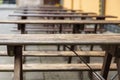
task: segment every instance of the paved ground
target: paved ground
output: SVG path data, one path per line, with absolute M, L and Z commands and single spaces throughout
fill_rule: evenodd
M 25 73 L 24 79 L 27 80 L 81 80 L 79 79 L 80 75 L 80 72 L 28 72 L 30 73 Z M 27 58 L 27 62 L 25 63 L 65 63 L 66 61 L 66 59 L 64 58 L 49 58 L 45 57 L 39 58 L 40 57 L 35 58 L 33 57 L 29 57 L 31 58 Z M 0 34 L 19 34 L 15 32 L 10 31 L 17 25 L 11 24 L 0 24 Z M 13 73 L 0 72 L 0 80 L 13 80 L 13 75 L 14 77 Z M 6 10 L 2 9 L 0 12 L 0 15 L 2 15 L 0 18 L 1 19 L 13 19 L 13 17 L 8 17 L 8 13 L 9 14 L 13 13 L 13 10 Z M 49 46 L 45 46 L 41 48 L 42 47 L 34 46 L 30 46 L 26 48 L 28 49 L 26 50 L 33 50 L 31 49 L 38 50 L 43 50 L 47 49 L 47 50 L 51 48 L 51 50 L 57 49 L 53 46 L 54 47 Z M 8 64 L 13 63 L 14 59 L 10 57 L 9 58 L 7 57 L 0 57 L 0 64 Z M 7 47 L 4 46 L 0 47 L 0 50 L 6 50 L 6 48 Z M 88 80 L 88 76 L 86 76 L 86 71 L 85 73 L 84 80 Z M 92 61 L 101 61 L 101 59 L 98 60 L 98 58 L 96 59 L 92 59 Z M 73 63 L 74 61 L 75 63 L 78 62 L 78 59 L 74 59 Z

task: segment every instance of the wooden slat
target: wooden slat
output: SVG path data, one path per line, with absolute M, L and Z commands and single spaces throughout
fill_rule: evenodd
M 59 7 L 54 5 L 41 5 L 43 6 L 39 5 L 41 6 L 31 6 L 30 8 L 61 8 L 63 7 Z M 29 7 L 20 6 L 19 8 L 29 8 Z
M 78 10 L 66 9 L 61 8 L 63 9 L 57 9 L 53 8 L 55 9 L 51 8 L 53 9 L 49 8 L 40 8 L 42 9 L 38 8 L 16 8 L 16 10 L 22 10 L 35 11 L 81 11 L 83 10 Z
M 0 45 L 60 45 L 58 44 L 63 45 L 73 45 L 71 44 L 78 45 L 85 45 L 89 44 L 88 45 L 94 44 L 98 45 L 96 44 L 101 45 L 114 45 L 112 44 L 116 45 L 120 45 L 120 34 L 8 34 L 10 35 L 6 34 L 1 34 L 0 37 Z
M 71 51 L 23 51 L 23 56 L 27 56 L 36 57 L 65 57 L 69 56 L 76 57 L 76 55 Z M 103 51 L 76 51 L 79 56 L 84 56 L 97 57 L 104 57 L 105 52 Z M 0 56 L 8 56 L 6 51 L 0 51 Z
M 19 9 L 28 9 L 26 8 L 35 9 L 37 8 L 38 9 L 66 9 L 62 7 L 52 6 L 39 6 L 35 7 L 37 6 L 27 7 L 22 7 L 24 6 L 16 8 Z
M 111 63 L 112 59 L 112 57 L 113 57 L 110 53 L 106 52 L 105 57 L 103 63 L 102 69 L 101 72 L 102 77 L 106 80 L 107 80 L 108 75 Z
M 120 20 L 0 20 L 0 23 L 3 24 L 120 24 Z
M 15 13 L 22 13 L 35 14 L 84 14 L 82 15 L 87 14 L 95 14 L 96 16 L 96 13 L 92 12 L 45 12 L 41 11 L 43 12 L 39 11 L 15 11 Z
M 44 25 L 40 27 L 38 26 L 30 26 L 26 27 L 26 30 L 33 29 L 33 30 L 36 29 L 36 30 L 43 29 L 50 29 L 51 30 L 52 29 L 59 30 L 59 26 L 57 27 L 50 26 Z M 71 29 L 72 31 L 72 27 L 71 26 L 68 26 L 61 28 L 66 30 L 67 28 L 68 30 Z M 17 29 L 17 27 L 13 27 L 13 29 Z M 92 29 L 93 29 L 93 28 L 92 27 Z
M 54 28 L 50 26 L 50 27 L 45 26 L 47 27 L 43 26 L 44 27 L 36 27 L 32 26 L 34 27 L 28 27 L 24 30 L 28 31 L 32 31 L 41 32 L 39 31 L 44 32 L 49 31 L 53 32 L 51 31 L 55 32 L 59 31 L 59 27 L 56 27 Z M 68 27 L 63 27 L 62 32 L 65 31 L 65 32 L 69 32 L 73 31 L 71 27 L 66 28 Z M 87 32 L 94 32 L 94 28 L 84 28 L 84 30 L 82 31 Z M 17 29 L 17 27 L 14 27 L 14 29 L 10 31 L 14 31 L 17 32 L 19 31 L 15 29 Z M 96 29 L 98 30 L 96 31 L 101 31 L 102 30 L 102 31 L 106 29 Z
M 27 29 L 24 31 L 36 32 L 59 32 L 59 29 Z M 72 32 L 72 29 L 65 29 L 63 30 L 61 31 L 63 32 Z M 11 30 L 17 32 L 21 30 Z
M 84 64 L 25 64 L 23 65 L 23 69 L 26 73 L 26 71 L 29 72 L 30 70 L 30 72 L 45 71 L 89 71 L 90 69 Z M 9 64 L 4 64 L 6 65 L 0 65 L 0 71 L 3 72 L 10 72 L 14 70 L 14 68 L 13 70 L 14 66 Z M 92 69 L 96 71 L 97 71 L 101 70 L 102 66 L 102 64 L 100 63 L 91 63 L 89 64 Z M 116 64 L 111 64 L 110 69 L 112 70 L 116 70 Z
M 15 16 L 22 17 L 20 16 L 29 17 L 58 17 L 71 18 L 79 18 L 83 17 L 86 18 L 90 18 L 94 17 L 97 18 L 95 17 L 104 18 L 118 18 L 116 16 L 112 16 L 106 15 L 107 16 L 94 15 L 83 15 L 71 14 L 73 15 L 69 14 L 64 15 L 66 14 L 12 14 L 8 16 Z
M 23 70 L 22 61 L 23 63 L 22 58 L 22 46 L 18 46 L 14 47 L 14 56 L 15 54 L 14 61 L 14 80 L 23 80 L 23 72 L 22 68 Z
M 26 10 L 31 11 L 29 10 L 36 11 L 71 11 L 71 9 L 67 9 L 59 8 L 16 8 L 16 10 Z

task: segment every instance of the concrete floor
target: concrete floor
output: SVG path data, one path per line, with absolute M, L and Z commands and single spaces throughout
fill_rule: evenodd
M 80 80 L 80 72 L 27 72 L 29 73 L 25 73 L 24 78 L 24 80 Z M 37 57 L 33 58 L 35 57 L 33 57 L 26 58 L 27 62 L 25 63 L 66 63 L 66 59 L 64 58 L 53 58 L 43 57 L 41 58 Z M 14 24 L 0 24 L 0 34 L 20 34 L 16 32 L 12 32 L 11 30 L 12 30 L 14 29 L 12 28 L 17 26 Z M 9 15 L 7 14 L 12 14 L 14 10 L 6 10 L 2 9 L 1 11 L 0 9 L 0 19 L 16 19 L 12 17 L 7 16 Z M 0 72 L 0 80 L 13 80 L 13 78 L 14 74 L 12 72 L 6 73 L 8 72 Z M 47 49 L 47 50 L 51 48 L 51 50 L 54 50 L 55 49 L 54 45 L 53 47 L 49 46 L 51 47 L 47 46 L 48 47 L 44 46 L 44 48 L 42 45 L 42 49 L 40 46 L 29 46 L 28 45 L 27 50 L 43 50 Z M 11 57 L 0 57 L 0 64 L 9 64 L 14 62 L 14 59 Z M 86 77 L 86 72 L 83 73 L 85 73 L 84 78 L 84 80 L 89 80 L 88 77 L 87 75 Z M 6 50 L 6 48 L 7 47 L 4 46 L 0 47 L 0 50 Z M 101 62 L 101 59 L 98 60 L 98 57 L 97 59 L 93 59 L 92 57 L 92 61 L 97 61 L 95 60 L 99 61 L 100 60 Z M 75 63 L 78 62 L 78 59 L 74 59 L 73 63 L 74 61 Z M 110 76 L 111 77 L 113 74 L 110 75 Z

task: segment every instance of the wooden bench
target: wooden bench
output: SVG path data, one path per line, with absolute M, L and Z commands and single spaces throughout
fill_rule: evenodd
M 79 29 L 80 31 L 80 28 L 82 28 L 84 27 L 79 25 L 84 24 L 104 24 L 102 25 L 106 24 L 111 24 L 109 23 L 114 24 L 120 23 L 118 22 L 120 21 L 116 21 L 112 20 L 112 21 L 107 20 L 109 21 L 100 20 L 94 21 L 96 20 L 82 20 L 84 21 L 80 20 L 81 21 L 75 20 L 34 20 L 36 21 L 32 20 L 17 20 L 17 21 L 15 19 L 15 21 L 13 19 L 13 25 L 14 23 L 15 22 L 17 25 L 17 22 L 18 21 L 18 29 L 20 29 L 22 34 L 26 33 L 25 24 L 61 24 L 59 25 L 66 24 L 70 24 L 74 25 L 72 31 L 73 29 L 72 33 L 80 33 Z M 97 27 L 99 26 L 95 26 L 94 30 L 92 32 L 96 33 L 97 31 Z M 62 33 L 62 26 L 60 26 L 59 29 L 59 33 Z M 19 23 L 20 22 L 22 21 L 23 22 L 25 21 L 25 23 Z M 9 20 L 8 23 L 10 23 Z M 100 26 L 102 27 L 104 26 Z M 87 32 L 89 32 L 88 30 Z M 4 24 L 4 21 L 3 22 Z M 7 24 L 7 21 L 6 22 Z M 59 48 L 58 49 L 59 51 Z
M 33 56 L 34 57 L 66 57 L 71 56 L 72 57 L 76 57 L 76 55 L 71 51 L 23 51 L 23 56 L 29 57 Z M 97 57 L 104 57 L 105 56 L 105 52 L 103 51 L 76 51 L 79 56 L 83 56 L 86 57 L 84 56 Z M 8 56 L 7 51 L 0 51 L 0 56 Z
M 15 11 L 15 13 L 19 13 L 30 14 L 76 14 L 89 15 L 96 15 L 96 13 L 92 12 L 45 12 L 41 11 L 43 12 L 39 11 Z
M 105 15 L 107 16 L 94 15 L 85 15 L 71 14 L 65 14 L 67 15 L 63 14 L 12 14 L 8 16 L 12 16 L 23 17 L 27 17 L 25 18 L 30 17 L 50 17 L 55 18 L 53 17 L 58 18 L 62 18 L 60 17 L 67 18 L 74 18 L 72 19 L 77 18 L 118 18 L 115 16 L 111 16 L 107 15 L 109 16 Z
M 49 29 L 51 28 L 46 29 L 42 28 L 44 29 L 34 30 L 30 30 L 24 29 L 26 30 L 22 32 L 24 33 L 31 32 L 41 32 L 54 33 L 67 33 L 65 32 L 69 33 L 73 33 L 73 29 L 67 29 L 59 28 L 58 30 L 54 29 Z M 45 16 L 47 15 L 41 14 L 43 15 L 30 14 L 29 16 L 29 14 L 26 16 L 26 14 L 22 16 L 22 14 L 21 14 L 17 16 L 27 17 L 32 16 L 32 17 L 36 16 L 35 17 L 39 16 L 38 17 L 42 16 L 43 17 L 48 17 L 48 16 L 53 17 L 54 15 L 49 15 Z M 97 17 L 98 19 L 101 18 L 99 19 L 104 18 L 117 18 L 114 16 L 82 16 L 85 17 Z M 94 29 L 84 29 L 84 32 L 89 33 L 87 32 L 92 33 L 90 32 L 94 33 L 95 32 Z M 56 15 L 54 16 L 57 17 L 62 17 L 65 15 Z M 72 59 L 71 59 L 67 61 L 69 62 L 67 63 L 71 63 Z M 60 50 L 60 46 L 58 46 L 57 50 L 59 51 Z M 68 15 L 67 17 L 71 17 L 72 15 Z M 82 32 L 79 30 L 77 31 L 75 32 Z M 79 17 L 82 17 L 80 14 Z M 73 16 L 75 15 L 72 16 L 74 17 L 78 15 Z M 64 50 L 66 49 L 64 48 L 63 48 Z M 18 15 L 13 15 L 16 16 Z M 15 31 L 17 30 L 12 30 Z M 22 26 L 23 26 L 23 25 L 22 24 Z M 97 30 L 98 32 L 98 29 Z M 101 30 L 100 29 L 100 31 L 101 31 Z
M 103 21 L 103 23 L 102 22 L 101 20 L 100 23 L 98 21 L 95 21 L 94 20 L 89 22 L 89 21 L 87 22 L 87 21 L 83 21 L 81 22 L 80 20 L 79 22 L 76 21 L 74 21 L 75 23 L 74 24 L 81 23 L 81 24 L 87 23 L 87 24 L 110 24 L 111 23 L 111 24 L 119 24 L 120 22 L 119 21 Z M 14 21 L 11 20 L 11 21 L 5 21 L 3 20 L 3 21 L 1 21 L 1 23 L 10 23 L 10 24 L 13 24 L 16 23 L 17 24 L 17 23 L 23 23 L 26 24 L 26 21 L 28 21 L 27 23 L 31 24 L 32 23 L 34 24 L 36 23 L 36 21 L 34 22 L 31 21 L 31 23 L 29 22 L 29 20 L 21 20 L 22 22 L 20 22 L 18 21 L 18 22 L 16 22 L 16 20 Z M 75 39 L 73 37 L 68 37 L 68 38 L 70 38 L 70 39 Z M 67 42 L 65 43 L 64 44 L 70 44 L 68 40 L 68 43 Z M 35 40 L 35 43 L 32 44 L 39 44 L 39 43 L 36 43 L 36 40 Z M 73 44 L 75 44 L 75 45 L 78 44 L 79 42 L 78 43 L 76 42 L 74 43 Z M 38 20 L 37 24 L 40 24 L 39 20 Z M 2 39 L 2 40 L 8 40 L 8 39 Z M 116 41 L 113 43 L 112 44 L 115 44 L 116 43 Z M 81 44 L 87 44 L 87 43 L 81 43 Z M 45 23 L 43 20 L 42 24 Z M 49 24 L 54 22 L 54 21 L 49 23 Z M 59 42 L 55 44 L 60 44 Z M 65 24 L 69 24 L 67 22 Z M 100 43 L 100 44 L 104 44 L 104 43 Z M 58 39 L 55 39 L 55 40 L 58 40 L 59 38 Z M 60 23 L 60 24 L 63 24 L 63 23 Z M 58 36 L 61 36 L 61 35 L 58 35 Z M 112 39 L 112 38 L 109 38 L 109 39 Z M 64 39 L 61 39 L 61 40 L 64 40 Z M 94 44 L 97 44 L 97 43 L 94 43 Z M 70 23 L 73 22 L 71 21 Z M 84 22 L 84 23 L 82 23 L 82 22 Z M 43 44 L 40 42 L 41 44 Z M 29 45 L 30 43 L 28 43 Z M 90 43 L 88 43 L 89 45 Z M 13 43 L 12 45 L 14 45 Z M 58 23 L 55 23 L 58 24 Z M 67 35 L 66 38 L 67 38 Z M 53 44 L 53 43 L 50 43 Z M 108 44 L 108 42 L 107 43 Z M 50 44 L 48 43 L 48 44 Z M 61 44 L 63 44 L 61 43 Z M 91 44 L 93 44 L 91 43 Z M 18 62 L 18 63 L 20 63 Z M 59 21 L 58 21 L 59 22 Z M 71 36 L 72 36 L 72 35 Z M 74 36 L 74 35 L 73 35 Z M 86 35 L 85 36 L 86 36 Z M 10 37 L 10 36 L 9 36 Z M 15 37 L 15 36 L 14 37 Z M 35 36 L 34 36 L 35 37 Z M 1 37 L 2 38 L 2 37 Z M 86 38 L 87 38 L 87 37 Z M 100 37 L 101 38 L 101 37 Z M 20 38 L 19 38 L 20 39 Z M 26 38 L 25 38 L 26 39 Z M 44 40 L 45 40 L 45 39 Z M 49 40 L 49 39 L 48 39 Z M 51 40 L 51 39 L 50 39 Z M 54 39 L 53 39 L 54 40 Z M 95 39 L 96 40 L 96 39 Z M 34 40 L 33 40 L 34 41 Z M 66 40 L 67 41 L 67 40 Z M 74 40 L 73 40 L 74 41 Z M 76 40 L 75 40 L 76 41 Z M 89 41 L 89 40 L 88 40 Z M 29 42 L 29 41 L 28 41 Z M 62 41 L 61 41 L 62 42 Z M 103 41 L 102 41 L 103 42 Z M 26 42 L 27 43 L 27 42 Z M 3 44 L 3 43 L 2 44 Z M 6 44 L 6 43 L 5 43 Z M 46 44 L 46 43 L 45 43 Z M 72 43 L 71 43 L 72 44 Z M 10 45 L 10 44 L 9 44 Z M 18 45 L 18 44 L 17 44 Z M 23 45 L 24 45 L 24 44 Z M 19 51 L 19 50 L 18 50 Z M 109 68 L 108 69 L 109 69 Z
M 39 32 L 50 33 L 54 34 L 55 33 L 59 33 L 59 28 L 55 28 L 49 27 L 45 28 L 44 26 L 44 28 L 40 27 L 37 28 L 33 27 L 28 27 L 30 28 L 26 29 L 25 30 L 26 33 L 31 32 Z M 63 28 L 62 31 L 62 33 L 72 33 L 73 29 L 72 31 L 72 28 L 67 29 L 69 28 Z M 21 33 L 21 31 L 16 29 L 18 28 L 16 27 L 15 26 L 13 30 L 10 31 L 19 32 Z M 91 32 L 94 31 L 92 28 Z M 88 32 L 88 31 L 87 30 L 87 32 Z
M 23 71 L 28 71 L 26 72 L 31 71 L 33 72 L 34 70 L 35 72 L 38 71 L 89 71 L 89 68 L 84 64 L 58 64 L 60 65 L 56 64 L 24 64 L 23 67 Z M 70 56 L 75 57 L 77 56 L 71 51 L 23 51 L 23 56 L 30 57 L 66 57 Z M 84 56 L 97 57 L 104 57 L 105 52 L 103 51 L 75 51 L 79 54 L 78 55 L 82 57 L 82 56 L 86 57 Z M 0 71 L 6 72 L 11 71 L 9 72 L 14 71 L 13 65 L 7 64 L 9 65 L 2 65 L 4 64 L 0 65 Z M 102 69 L 102 64 L 100 63 L 90 63 L 89 65 L 91 66 L 93 70 L 97 71 Z M 7 52 L 5 51 L 0 51 L 0 56 L 8 56 Z M 110 70 L 116 70 L 116 65 L 114 64 L 112 64 Z
M 42 71 L 42 72 L 57 71 L 90 71 L 90 69 L 84 64 L 57 64 L 59 63 L 55 64 L 51 64 L 47 63 L 49 64 L 23 64 L 23 72 L 38 72 Z M 0 67 L 0 71 L 5 72 L 13 72 L 14 70 L 14 65 L 10 64 L 6 64 L 2 65 L 1 63 Z M 102 68 L 102 64 L 100 63 L 91 63 L 87 65 L 91 65 L 89 66 L 95 71 L 100 71 Z M 112 71 L 115 71 L 116 69 L 116 64 L 112 64 L 110 67 L 111 72 Z
M 42 9 L 46 8 L 50 8 L 55 9 L 53 8 L 58 9 L 63 9 L 63 7 L 61 6 L 57 7 L 59 6 L 47 5 L 41 5 L 43 6 L 39 6 L 35 7 L 37 6 L 27 7 L 25 7 L 21 6 L 23 7 L 19 7 L 17 8 L 22 8 L 22 9 L 26 8 L 24 9 L 29 8 L 40 8 L 38 9 L 44 8 Z
M 52 34 L 60 32 L 59 31 L 59 29 L 51 28 L 39 28 L 41 27 L 37 28 L 33 27 L 33 29 L 31 26 L 30 28 L 25 30 L 26 33 L 31 32 L 39 32 L 52 33 Z M 84 31 L 86 33 L 94 33 L 94 29 L 92 28 L 85 28 Z M 72 33 L 74 31 L 71 29 L 64 29 L 63 28 L 62 33 Z M 15 30 L 18 28 L 14 28 L 14 29 L 10 31 L 16 32 L 20 32 L 21 34 L 21 31 L 19 30 Z M 102 29 L 97 29 L 97 31 L 101 31 L 104 32 L 106 30 Z M 80 31 L 79 30 L 79 32 L 80 32 Z
M 58 33 L 59 32 L 59 28 L 57 27 L 51 28 L 53 27 L 46 27 L 48 26 L 44 27 L 46 26 L 41 27 L 43 26 L 40 27 L 38 26 L 39 27 L 35 26 L 37 27 L 33 26 L 30 27 L 29 25 L 28 28 L 27 26 L 25 30 L 26 34 L 28 32 L 39 32 L 52 33 Z M 69 26 L 67 27 L 63 27 L 62 29 L 62 33 L 72 33 L 73 32 L 73 28 Z M 84 28 L 84 32 L 87 33 L 94 33 L 94 28 Z M 10 31 L 17 32 L 22 32 L 19 30 L 17 30 L 17 27 L 13 27 L 13 30 Z M 105 29 L 97 29 L 97 31 L 100 31 L 105 32 Z M 79 32 L 81 31 L 80 29 Z
M 78 33 L 80 28 L 83 27 L 79 25 L 82 24 L 102 24 L 103 25 L 108 24 L 112 24 L 116 25 L 120 24 L 120 21 L 118 20 L 78 20 L 80 21 L 76 20 L 0 20 L 0 23 L 5 24 L 3 23 L 8 24 L 17 24 L 18 29 L 21 30 L 21 33 L 25 33 L 25 24 L 55 24 L 53 25 L 58 24 L 70 24 L 74 25 L 73 27 L 73 29 L 74 27 L 73 32 Z M 98 31 L 97 30 L 97 26 L 95 26 L 94 32 Z M 59 27 L 61 31 L 61 29 L 63 28 Z
M 27 19 L 27 17 L 43 17 L 43 18 L 47 17 L 47 19 L 51 19 L 49 18 L 56 19 L 63 19 L 68 18 L 72 19 L 81 18 L 83 20 L 87 18 L 96 18 L 98 20 L 105 20 L 107 18 L 118 18 L 115 16 L 106 16 L 108 15 L 104 16 L 92 15 L 68 15 L 58 14 L 60 15 L 56 14 L 58 15 L 50 14 L 14 14 L 9 16 L 14 16 L 21 17 L 21 19 Z M 85 26 L 83 25 L 78 25 L 82 27 L 79 28 L 82 30 L 78 32 L 84 31 L 86 32 L 90 32 L 90 31 L 94 33 L 96 33 L 96 31 L 98 30 L 102 31 L 103 29 L 102 27 L 101 29 L 102 25 L 99 30 L 98 28 L 97 30 L 97 26 L 96 24 L 94 30 L 95 31 L 91 31 L 92 30 L 88 31 L 84 30 L 85 28 Z M 61 27 L 59 27 L 59 31 L 57 32 L 62 33 L 62 29 L 62 25 L 60 25 Z M 52 27 L 54 27 L 53 25 Z M 23 25 L 22 24 L 22 26 L 23 26 Z M 87 28 L 87 30 L 88 30 L 88 29 Z M 48 31 L 47 30 L 47 32 L 48 32 Z
M 74 12 L 78 11 L 81 12 L 83 10 L 78 10 L 66 9 L 63 8 L 59 9 L 53 8 L 55 9 L 51 8 L 53 9 L 49 8 L 43 8 L 45 9 L 40 8 L 42 9 L 38 8 L 16 8 L 16 10 L 31 11 L 58 11 L 56 12 L 60 11 L 61 13 L 61 11 L 66 12 L 67 11 Z
M 73 64 L 75 63 L 71 64 L 59 63 L 59 66 L 57 62 L 57 64 L 53 64 L 47 63 L 49 64 L 24 64 L 23 67 L 23 71 L 28 72 L 48 71 L 88 71 L 90 70 L 86 65 L 81 63 L 79 64 Z M 23 56 L 30 57 L 66 57 L 70 56 L 72 57 L 76 57 L 76 55 L 71 51 L 23 51 Z M 79 54 L 78 55 L 82 57 L 82 56 L 86 57 L 84 56 L 97 57 L 104 57 L 105 52 L 103 51 L 75 51 Z M 0 71 L 5 72 L 13 72 L 14 70 L 14 65 L 9 64 L 5 65 L 6 64 L 1 64 L 0 67 Z M 89 65 L 91 66 L 94 71 L 100 71 L 102 68 L 102 63 L 90 63 Z M 5 51 L 0 51 L 0 56 L 6 56 L 4 57 L 8 56 L 7 52 Z M 112 64 L 110 70 L 116 70 L 116 65 L 114 64 Z M 12 55 L 11 57 L 13 57 Z
M 24 64 L 23 67 L 23 71 L 28 72 L 44 71 L 88 71 L 90 70 L 86 65 L 81 63 L 79 64 L 69 64 L 59 63 L 59 66 L 57 62 L 57 64 L 53 64 L 47 63 L 49 64 Z M 72 57 L 76 57 L 76 55 L 71 51 L 23 51 L 23 56 L 30 57 L 66 57 L 70 56 Z M 82 57 L 82 56 L 86 57 L 84 56 L 97 57 L 104 57 L 105 52 L 103 51 L 75 51 L 79 54 L 78 55 Z M 5 65 L 6 64 L 1 64 L 0 67 L 0 71 L 5 72 L 13 72 L 14 70 L 14 65 L 9 64 Z M 102 68 L 102 64 L 100 63 L 90 63 L 89 65 L 91 66 L 94 71 L 100 71 Z M 6 56 L 4 57 L 8 56 L 7 51 L 0 51 L 0 56 Z M 110 70 L 116 70 L 116 65 L 114 64 L 112 64 L 110 68 Z M 12 55 L 11 57 L 13 57 Z
M 60 44 L 65 45 L 91 45 L 89 44 L 103 45 L 107 47 L 104 50 L 106 51 L 105 56 L 104 63 L 102 67 L 102 75 L 106 80 L 107 78 L 107 74 L 105 74 L 109 71 L 110 63 L 111 65 L 111 60 L 113 56 L 118 60 L 117 65 L 119 65 L 120 64 L 119 59 L 119 51 L 118 53 L 119 48 L 118 47 L 116 47 L 120 45 L 120 34 L 9 34 L 11 35 L 5 34 L 7 35 L 4 34 L 0 35 L 0 45 L 7 45 L 8 54 L 10 55 L 11 54 L 15 56 L 15 68 L 14 66 L 15 78 L 13 79 L 18 80 L 22 80 L 23 77 L 22 72 L 22 45 L 62 45 Z M 70 70 L 72 68 L 69 65 L 73 65 L 71 64 L 67 65 L 66 63 L 66 66 L 69 66 L 67 70 Z M 36 67 L 32 68 L 34 67 L 26 66 L 34 70 L 36 69 L 36 71 L 37 71 Z M 37 67 L 39 68 L 43 67 L 45 70 L 45 65 L 44 68 L 41 64 L 41 67 Z M 118 70 L 119 73 L 119 66 L 117 66 Z M 52 63 L 50 66 L 53 67 Z M 60 66 L 61 69 L 59 70 L 62 70 L 62 67 Z M 73 72 L 74 70 L 74 68 L 72 67 Z M 58 66 L 60 65 L 56 65 L 54 66 Z M 78 66 L 80 67 L 79 63 Z M 49 66 L 48 63 L 47 66 Z M 53 69 L 51 68 L 50 68 L 51 70 Z M 40 69 L 39 70 L 40 72 Z

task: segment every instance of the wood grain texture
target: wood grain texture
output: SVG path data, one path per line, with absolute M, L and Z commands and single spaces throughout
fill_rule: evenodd
M 1 34 L 0 37 L 0 45 L 61 45 L 59 44 L 64 45 L 64 44 L 67 45 L 73 45 L 71 44 L 78 45 L 94 44 L 103 45 L 120 45 L 120 34 L 8 34 L 10 35 L 6 34 Z
M 30 57 L 28 56 L 37 57 L 65 57 L 69 56 L 76 57 L 76 55 L 71 51 L 23 51 L 23 56 Z M 104 51 L 76 51 L 79 56 L 84 56 L 97 57 L 104 57 L 105 53 Z M 7 51 L 0 51 L 0 56 L 8 56 L 7 53 Z
M 24 64 L 23 67 L 23 71 L 27 72 L 31 72 L 32 70 L 32 72 L 43 71 L 89 71 L 90 69 L 84 64 Z M 0 67 L 0 71 L 3 72 L 12 72 L 14 69 L 14 65 L 8 64 L 2 65 L 1 63 Z M 102 64 L 100 63 L 89 63 L 91 64 L 87 64 L 91 66 L 93 70 L 101 70 L 102 66 Z M 112 70 L 116 70 L 116 64 L 111 64 L 110 69 Z
M 27 29 L 24 31 L 36 32 L 59 32 L 59 29 Z M 72 32 L 72 29 L 65 29 L 63 30 L 61 31 L 63 32 Z M 12 30 L 10 31 L 18 32 L 21 30 Z M 94 30 L 88 30 L 92 32 Z
M 3 24 L 120 24 L 120 20 L 0 20 L 0 23 Z
M 96 13 L 92 12 L 53 12 L 55 11 L 50 12 L 42 11 L 43 12 L 39 11 L 15 11 L 15 13 L 22 13 L 35 14 L 95 14 L 96 16 Z
M 118 18 L 116 16 L 112 16 L 108 15 L 104 16 L 100 15 L 102 16 L 98 15 L 85 15 L 71 14 L 12 14 L 8 16 L 15 16 L 22 17 L 20 16 L 31 17 L 58 17 L 71 18 L 82 18 L 80 17 L 85 18 L 94 18 L 92 17 L 96 18 L 98 17 L 101 18 Z
M 22 46 L 15 46 L 14 49 L 15 47 L 14 52 L 14 56 L 15 54 L 14 61 L 14 80 L 23 80 L 23 72 L 22 59 Z
M 77 10 L 79 9 L 74 10 L 70 9 L 66 9 L 60 8 L 62 9 L 56 8 L 52 9 L 54 8 L 40 8 L 42 9 L 38 8 L 16 8 L 16 10 L 22 10 L 35 11 L 83 11 L 81 10 Z

